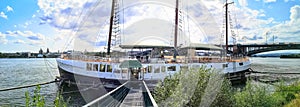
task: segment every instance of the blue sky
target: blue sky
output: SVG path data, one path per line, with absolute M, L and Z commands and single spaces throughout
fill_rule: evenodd
M 31 0 L 0 0 L 0 52 L 37 52 L 40 48 L 45 49 L 50 47 L 50 51 L 62 51 L 70 49 L 80 50 L 99 51 L 104 49 L 106 43 L 108 32 L 108 22 L 110 11 L 110 1 L 83 0 L 79 1 Z M 236 42 L 245 44 L 260 43 L 273 43 L 273 35 L 275 39 L 274 42 L 300 42 L 300 0 L 233 0 L 234 4 L 230 6 L 231 16 L 234 20 L 234 24 L 239 27 L 233 29 L 238 36 Z M 172 7 L 174 0 L 169 0 L 169 2 L 149 4 L 143 0 L 123 0 L 123 5 L 126 9 L 120 13 L 121 18 L 121 35 L 129 37 L 148 34 L 148 29 L 156 30 L 160 32 L 167 31 L 159 34 L 167 38 L 172 38 L 172 30 L 168 27 L 172 27 L 174 12 Z M 182 28 L 185 35 L 189 35 L 190 41 L 199 42 L 210 42 L 219 39 L 222 32 L 222 16 L 224 0 L 205 0 L 201 2 L 197 0 L 185 0 L 181 7 L 184 14 L 182 18 L 184 23 Z M 166 28 L 153 29 L 150 27 L 158 27 L 154 25 L 145 26 L 140 24 L 148 23 L 144 20 L 149 18 L 168 21 L 161 26 Z M 161 22 L 156 20 L 149 20 L 155 22 Z M 232 42 L 233 39 L 228 39 Z

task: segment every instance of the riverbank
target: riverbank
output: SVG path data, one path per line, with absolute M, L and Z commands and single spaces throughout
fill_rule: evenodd
M 61 54 L 59 53 L 46 53 L 42 54 L 36 53 L 24 52 L 8 53 L 1 53 L 0 51 L 0 58 L 57 58 L 61 56 Z
M 280 58 L 300 58 L 300 54 L 292 54 L 290 55 L 281 55 Z

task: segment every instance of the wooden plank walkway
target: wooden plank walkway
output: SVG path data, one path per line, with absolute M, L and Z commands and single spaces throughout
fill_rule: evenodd
M 84 107 L 100 107 L 104 106 L 115 107 L 139 107 L 150 106 L 157 107 L 157 105 L 150 92 L 145 82 L 143 81 L 127 81 L 127 82 L 118 87 L 110 92 L 94 100 L 83 106 Z
M 144 100 L 141 87 L 140 89 L 135 89 L 131 88 L 129 92 L 125 98 L 120 106 L 121 107 L 143 107 L 144 103 Z

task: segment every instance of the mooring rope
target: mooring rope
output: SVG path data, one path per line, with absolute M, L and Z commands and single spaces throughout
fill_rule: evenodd
M 2 91 L 6 91 L 19 89 L 32 87 L 40 85 L 44 85 L 53 83 L 61 81 L 59 80 L 55 80 L 53 81 L 47 82 L 35 84 L 22 86 L 18 87 L 13 87 L 4 89 L 0 89 L 0 93 Z

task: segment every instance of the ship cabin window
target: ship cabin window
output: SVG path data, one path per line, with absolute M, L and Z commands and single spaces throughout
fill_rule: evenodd
M 192 67 L 197 69 L 201 67 L 200 65 L 193 65 Z
M 141 68 L 141 69 L 143 73 L 147 73 L 147 68 Z
M 116 69 L 115 68 L 114 73 L 120 73 L 122 71 L 120 69 Z
M 161 66 L 161 72 L 165 72 L 166 71 L 166 67 L 165 66 Z
M 152 71 L 152 66 L 149 66 L 146 68 L 148 73 L 151 73 Z
M 92 64 L 91 63 L 87 63 L 86 66 L 86 70 L 88 71 L 92 71 Z
M 228 67 L 228 64 L 223 64 L 223 68 L 224 68 Z
M 112 72 L 112 66 L 111 65 L 107 65 L 107 72 Z
M 127 73 L 129 71 L 126 69 L 122 69 L 122 73 Z
M 176 66 L 170 66 L 166 69 L 169 71 L 176 71 Z
M 180 66 L 180 69 L 183 70 L 188 70 L 188 66 Z M 194 66 L 193 65 L 193 67 L 194 67 Z M 195 68 L 196 68 L 196 67 L 195 66 Z
M 244 66 L 243 65 L 242 61 L 241 63 L 239 63 L 240 66 Z
M 100 72 L 105 72 L 105 66 L 107 65 L 103 64 L 100 64 Z
M 99 69 L 98 64 L 93 64 L 93 71 L 98 71 Z
M 160 73 L 160 67 L 159 66 L 155 66 L 154 69 L 154 73 Z

